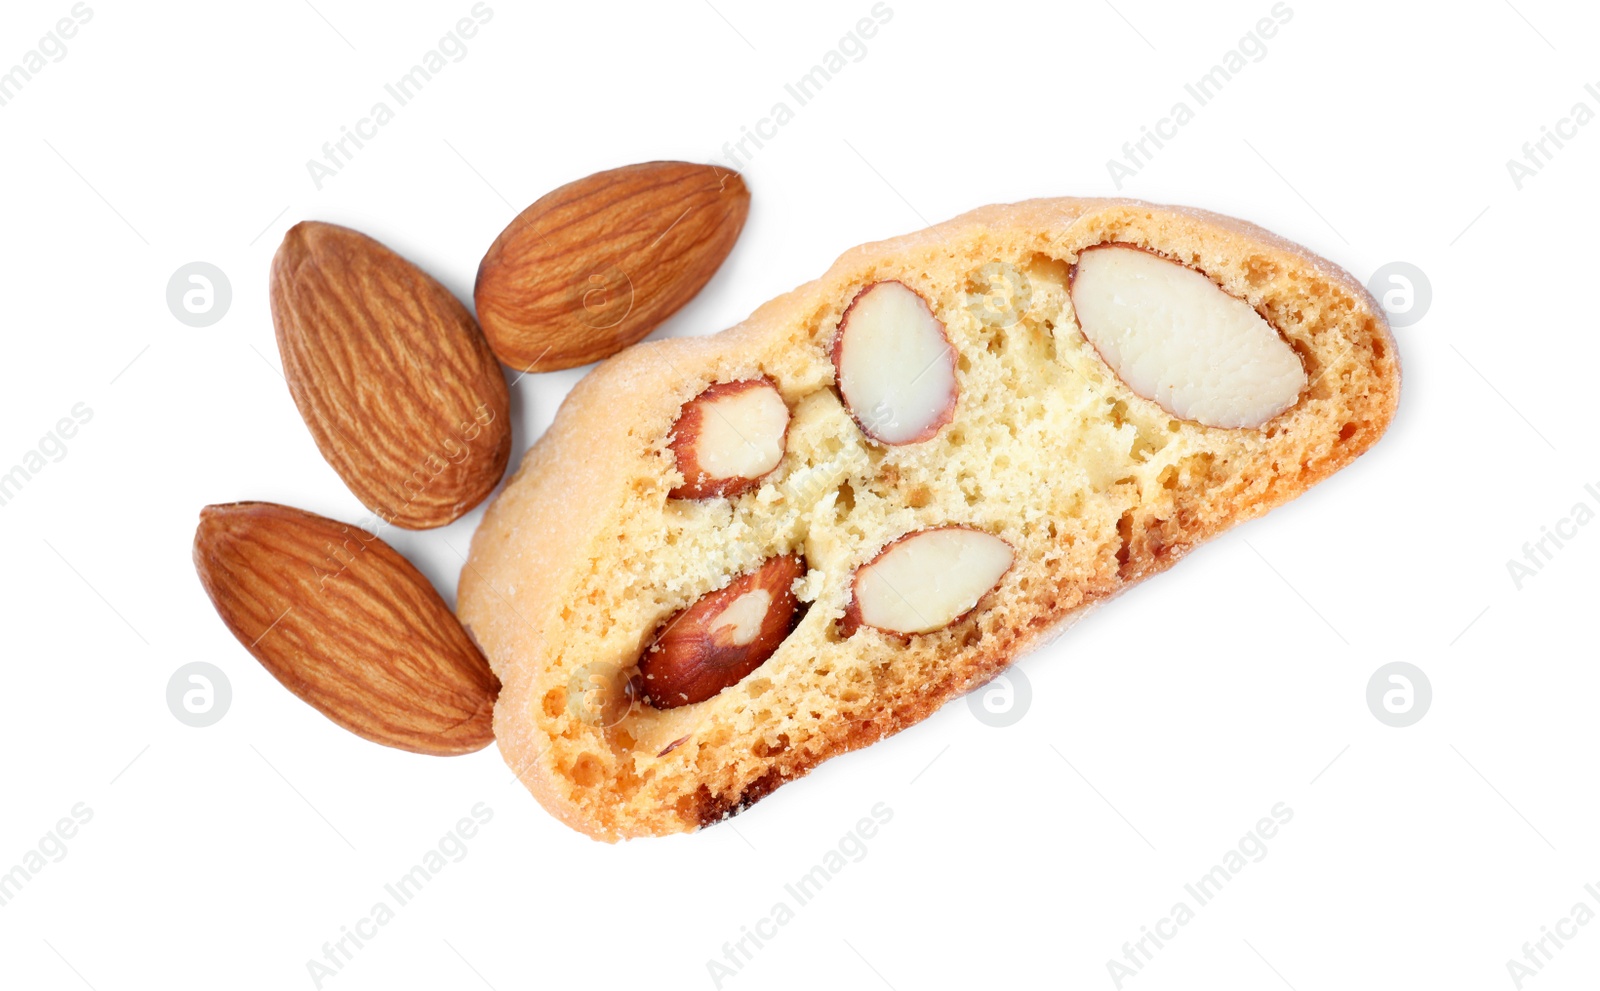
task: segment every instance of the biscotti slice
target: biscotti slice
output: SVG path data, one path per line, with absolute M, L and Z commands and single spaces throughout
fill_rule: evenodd
M 494 726 L 505 759 L 549 811 L 577 830 L 605 840 L 692 830 L 727 817 L 827 759 L 905 728 L 989 679 L 1091 606 L 1170 566 L 1201 541 L 1294 497 L 1362 454 L 1386 429 L 1398 401 L 1400 369 L 1383 313 L 1354 277 L 1254 225 L 1201 211 L 1124 200 L 1057 199 L 983 208 L 930 229 L 847 251 L 823 277 L 765 305 L 739 326 L 714 336 L 641 344 L 611 359 L 579 383 L 479 527 L 460 582 L 459 611 L 503 683 Z

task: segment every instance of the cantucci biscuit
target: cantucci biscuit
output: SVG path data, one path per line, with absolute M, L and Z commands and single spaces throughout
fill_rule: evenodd
M 542 804 L 571 827 L 605 840 L 692 830 L 727 817 L 829 758 L 901 730 L 985 681 L 1093 605 L 1170 566 L 1201 541 L 1292 498 L 1353 460 L 1382 436 L 1398 403 L 1400 367 L 1382 310 L 1350 274 L 1255 225 L 1201 211 L 1123 200 L 1054 199 L 982 208 L 927 230 L 847 251 L 823 277 L 765 305 L 740 325 L 714 336 L 644 343 L 613 357 L 580 382 L 484 518 L 461 578 L 458 611 L 503 683 L 494 726 L 504 757 Z

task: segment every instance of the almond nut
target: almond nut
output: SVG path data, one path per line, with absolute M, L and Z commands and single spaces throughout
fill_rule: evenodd
M 892 541 L 870 562 L 857 569 L 852 580 L 852 596 L 840 631 L 847 637 L 864 625 L 901 636 L 939 631 L 963 618 L 996 586 L 1013 564 L 1014 552 L 1008 543 L 983 531 L 964 526 L 947 526 L 915 531 Z
M 770 657 L 794 628 L 800 607 L 791 585 L 806 572 L 803 559 L 795 554 L 769 558 L 758 570 L 742 575 L 720 589 L 707 594 L 666 622 L 639 662 L 646 702 L 659 710 L 705 701 L 742 679 Z
M 643 338 L 696 294 L 714 274 L 733 247 L 748 215 L 750 195 L 739 174 L 718 167 L 678 162 L 651 162 L 605 171 L 558 188 L 526 208 L 498 236 L 479 265 L 475 293 L 477 311 L 492 348 L 503 363 L 522 371 L 564 369 L 600 360 Z
M 669 492 L 672 498 L 700 498 L 737 495 L 760 484 L 761 479 L 775 469 L 783 457 L 790 413 L 781 393 L 770 379 L 762 378 L 714 384 L 681 407 L 669 444 L 684 482 Z
M 194 543 L 194 560 L 201 582 L 228 629 L 280 683 L 336 723 L 370 741 L 422 754 L 453 755 L 477 751 L 493 741 L 492 713 L 500 685 L 483 656 L 427 579 L 386 543 L 366 531 L 290 507 L 258 502 L 208 506 L 202 512 Z
M 446 288 L 382 244 L 356 231 L 326 223 L 304 222 L 289 229 L 272 263 L 270 298 L 278 344 L 290 392 L 321 453 L 359 500 L 383 520 L 412 530 L 436 527 L 455 521 L 484 499 L 504 475 L 511 448 L 508 393 L 503 374 L 472 316 Z
M 1212 427 L 1255 429 L 1294 406 L 1308 381 L 1298 355 L 1281 336 L 1248 302 L 1228 294 L 1206 274 L 1142 248 L 1109 242 L 1081 251 L 1070 278 L 1071 301 L 1084 335 L 1117 376 L 1139 396 L 1152 401 L 1172 415 Z
M 890 446 L 928 441 L 954 416 L 957 402 L 956 358 L 942 325 L 921 295 L 898 281 L 877 282 L 859 291 L 840 318 L 831 353 L 842 400 L 865 435 Z

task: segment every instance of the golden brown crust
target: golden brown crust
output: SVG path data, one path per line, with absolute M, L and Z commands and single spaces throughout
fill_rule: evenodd
M 849 250 L 822 277 L 762 306 L 739 326 L 712 336 L 641 344 L 624 351 L 582 380 L 483 520 L 461 578 L 459 611 L 505 685 L 496 708 L 495 733 L 506 760 L 545 807 L 571 827 L 605 840 L 692 829 L 732 814 L 832 757 L 906 728 L 983 682 L 1100 602 L 1167 568 L 1208 537 L 1281 504 L 1352 461 L 1383 434 L 1399 401 L 1399 364 L 1381 310 L 1358 281 L 1330 263 L 1252 224 L 1198 210 L 1122 200 L 1053 199 L 985 207 L 923 231 Z M 667 430 L 681 404 L 715 381 L 771 374 L 792 404 L 832 385 L 790 355 L 810 348 L 824 367 L 837 316 L 861 286 L 909 271 L 933 280 L 940 265 L 979 264 L 994 251 L 1070 263 L 1079 249 L 1110 240 L 1154 246 L 1206 272 L 1226 290 L 1253 302 L 1300 353 L 1312 383 L 1299 405 L 1257 432 L 1182 426 L 1202 446 L 1165 480 L 1169 490 L 1130 504 L 1109 534 L 1093 529 L 1010 578 L 996 606 L 934 635 L 915 651 L 916 678 L 790 727 L 793 732 L 753 739 L 737 727 L 731 692 L 705 703 L 699 718 L 648 725 L 569 720 L 563 709 L 579 674 L 605 658 L 568 656 L 597 591 L 590 574 L 598 567 L 618 571 L 629 549 L 616 543 L 641 514 L 662 512 L 667 485 L 656 486 Z M 801 629 L 831 654 L 893 664 L 897 655 L 873 632 L 839 643 L 826 610 L 814 606 Z M 780 652 L 768 666 L 788 673 L 818 662 Z M 651 607 L 666 616 L 694 596 L 674 589 Z M 1143 402 L 1114 382 L 1095 386 L 1132 404 Z M 890 455 L 875 468 L 884 478 L 906 469 Z M 1031 528 L 1020 557 L 1046 539 Z M 629 648 L 624 637 L 606 641 L 618 656 Z M 1306 299 L 1318 303 L 1316 315 L 1294 312 Z M 749 744 L 730 757 L 728 740 Z M 1239 457 L 1206 454 L 1204 444 Z M 1101 545 L 1115 552 L 1083 557 Z M 1147 511 L 1157 496 L 1166 510 Z

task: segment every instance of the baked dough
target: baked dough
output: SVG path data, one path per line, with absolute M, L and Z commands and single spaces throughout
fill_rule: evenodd
M 1256 225 L 1198 210 L 1111 199 L 1048 199 L 982 208 L 926 230 L 849 250 L 820 278 L 766 304 L 738 326 L 713 336 L 642 343 L 612 357 L 579 382 L 482 521 L 460 580 L 458 612 L 502 682 L 494 728 L 503 756 L 538 800 L 569 826 L 605 841 L 693 830 L 729 816 L 831 757 L 898 732 L 991 678 L 1095 604 L 1170 566 L 1201 541 L 1296 496 L 1362 454 L 1384 433 L 1398 402 L 1400 367 L 1382 310 L 1354 277 Z M 1078 328 L 1067 285 L 1080 250 L 1110 241 L 1145 248 L 1198 270 L 1267 319 L 1301 359 L 1308 383 L 1295 405 L 1258 428 L 1220 428 L 1178 419 L 1122 382 Z M 863 287 L 893 279 L 928 301 L 957 355 L 958 406 L 953 419 L 928 441 L 890 447 L 867 438 L 841 402 L 829 353 L 842 313 Z M 803 554 L 808 572 L 793 585 L 805 614 L 769 660 L 704 702 L 657 710 L 637 692 L 638 661 L 666 619 L 777 555 Z M 947 628 L 910 637 L 843 627 L 854 571 L 908 531 L 956 525 L 986 530 L 1014 548 L 1015 563 L 978 607 Z M 757 487 L 729 498 L 669 498 L 681 482 L 669 444 L 681 406 L 713 384 L 763 377 L 775 382 L 792 412 L 782 463 Z

